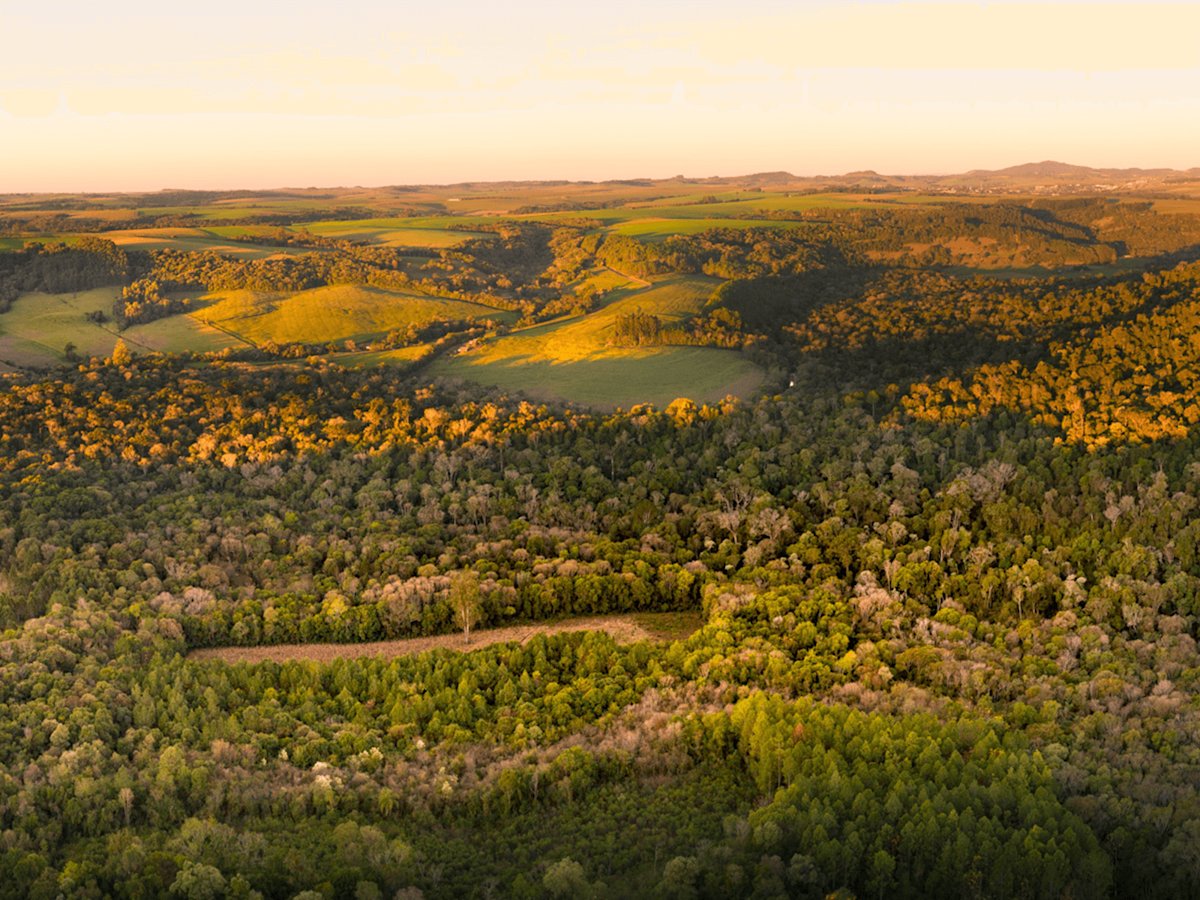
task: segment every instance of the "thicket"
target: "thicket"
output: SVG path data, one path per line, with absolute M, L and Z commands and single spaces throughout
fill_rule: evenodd
M 0 587 L 4 610 L 0 817 L 13 892 L 144 896 L 206 883 L 282 897 L 325 883 L 334 892 L 417 886 L 431 896 L 456 896 L 487 881 L 501 894 L 540 896 L 563 890 L 625 891 L 648 882 L 674 894 L 892 892 L 1095 894 L 1189 896 L 1199 881 L 1190 851 L 1200 804 L 1195 781 L 1197 561 L 1194 510 L 1200 491 L 1193 438 L 1087 452 L 1003 411 L 946 425 L 907 417 L 897 398 L 788 396 L 745 405 L 598 416 L 409 387 L 396 375 L 142 360 L 9 384 L 2 400 Z M 675 645 L 618 647 L 604 636 L 565 636 L 460 655 L 444 651 L 409 659 L 231 667 L 182 657 L 188 645 L 323 638 L 341 640 L 453 630 L 450 576 L 475 572 L 487 623 L 583 612 L 703 607 L 707 626 Z M 654 841 L 610 846 L 599 825 L 572 843 L 551 830 L 593 816 Z M 814 705 L 755 699 L 761 690 Z

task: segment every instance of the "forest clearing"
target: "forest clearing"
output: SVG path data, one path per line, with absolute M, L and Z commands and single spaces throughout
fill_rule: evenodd
M 526 644 L 535 635 L 550 635 L 589 631 L 604 632 L 620 644 L 678 639 L 692 633 L 702 624 L 699 614 L 679 613 L 652 613 L 637 615 L 597 616 L 549 622 L 539 622 L 473 631 L 468 642 L 461 633 L 363 643 L 314 643 L 204 648 L 191 651 L 188 655 L 191 660 L 219 660 L 230 664 L 243 663 L 306 661 L 327 662 L 337 659 L 354 659 L 364 657 L 395 658 L 441 649 L 469 652 L 502 643 Z

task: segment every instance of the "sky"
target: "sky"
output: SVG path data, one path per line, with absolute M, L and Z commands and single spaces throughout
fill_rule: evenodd
M 503 2 L 380 0 L 205 0 L 201 3 L 71 0 L 48 3 L 0 0 L 0 192 L 347 186 L 522 179 L 604 180 L 614 178 L 731 175 L 783 170 L 806 176 L 870 169 L 891 174 L 947 173 L 1051 159 L 1100 167 L 1200 167 L 1200 2 L 969 2 L 721 0 L 507 0 Z

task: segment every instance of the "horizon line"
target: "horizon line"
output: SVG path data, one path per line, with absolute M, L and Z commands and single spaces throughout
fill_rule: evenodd
M 1047 159 L 1039 161 L 1029 161 L 998 168 L 971 168 L 959 171 L 895 172 L 886 173 L 873 169 L 856 169 L 838 174 L 822 173 L 804 175 L 781 169 L 730 174 L 687 175 L 682 173 L 663 177 L 645 175 L 610 178 L 512 178 L 468 179 L 441 182 L 417 181 L 370 184 L 328 184 L 219 187 L 189 187 L 177 185 L 167 185 L 154 188 L 100 188 L 74 191 L 50 189 L 0 191 L 0 196 L 36 196 L 47 195 L 98 196 L 179 192 L 264 192 L 287 191 L 415 189 L 507 184 L 538 185 L 597 185 L 639 182 L 668 182 L 673 181 L 696 182 L 761 178 L 769 176 L 813 181 L 843 179 L 856 176 L 901 179 L 921 179 L 1005 173 L 1028 167 L 1051 165 L 1101 174 L 1112 173 L 1169 173 L 1200 176 L 1200 165 L 1184 169 L 1172 167 L 1110 166 L 1099 167 Z

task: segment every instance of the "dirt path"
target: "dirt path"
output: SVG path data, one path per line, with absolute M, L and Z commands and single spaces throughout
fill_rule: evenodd
M 605 264 L 604 268 L 634 283 L 644 287 L 649 287 L 653 284 L 651 282 L 638 276 L 618 270 Z
M 188 654 L 191 659 L 217 659 L 228 663 L 272 661 L 312 660 L 322 662 L 340 658 L 354 658 L 368 656 L 396 657 L 414 654 L 438 648 L 458 650 L 474 650 L 494 644 L 514 641 L 524 643 L 537 634 L 554 634 L 577 631 L 604 631 L 620 643 L 660 639 L 661 635 L 648 630 L 628 616 L 607 616 L 574 619 L 551 623 L 539 623 L 474 631 L 470 644 L 465 644 L 461 633 L 397 640 L 355 644 L 323 643 L 198 649 Z

